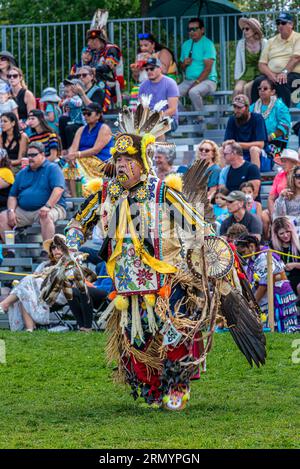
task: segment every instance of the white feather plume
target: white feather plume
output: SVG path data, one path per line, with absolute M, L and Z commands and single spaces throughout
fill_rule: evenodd
M 93 30 L 101 30 L 105 28 L 107 23 L 109 13 L 108 10 L 97 9 L 93 17 L 90 29 Z
M 168 101 L 166 100 L 160 100 L 160 101 L 156 103 L 153 109 L 153 111 L 155 111 L 160 112 L 167 104 L 168 106 Z

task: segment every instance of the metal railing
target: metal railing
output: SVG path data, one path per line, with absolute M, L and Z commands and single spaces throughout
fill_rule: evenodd
M 19 67 L 23 70 L 28 86 L 36 96 L 40 96 L 42 89 L 48 86 L 58 87 L 59 83 L 67 76 L 73 64 L 80 60 L 81 50 L 86 44 L 86 32 L 90 26 L 90 21 L 80 21 L 82 22 L 12 25 L 0 25 L 0 38 L 1 50 L 8 50 L 16 57 Z M 117 44 L 121 48 L 124 58 L 125 67 L 124 74 L 128 84 L 130 80 L 130 64 L 135 61 L 138 45 L 138 34 L 147 31 L 152 31 L 158 41 L 163 43 L 172 50 L 177 50 L 177 26 L 175 17 L 168 18 L 140 18 L 121 20 L 113 20 L 108 23 L 108 34 L 111 42 Z
M 80 21 L 82 22 L 12 25 L 0 25 L 0 42 L 2 50 L 8 50 L 14 54 L 25 75 L 29 87 L 36 96 L 40 96 L 42 89 L 48 86 L 54 86 L 58 88 L 59 83 L 67 76 L 73 64 L 79 61 L 82 49 L 86 44 L 86 32 L 90 26 L 90 21 Z M 138 46 L 138 33 L 151 31 L 158 40 L 174 51 L 176 59 L 180 57 L 180 46 L 187 38 L 186 28 L 189 17 L 182 17 L 178 23 L 174 16 L 166 18 L 140 18 L 112 20 L 108 22 L 108 32 L 110 41 L 119 45 L 123 53 L 125 69 L 124 74 L 129 88 L 130 78 L 130 64 L 134 62 Z M 238 21 L 241 16 L 249 16 L 257 18 L 262 23 L 267 39 L 276 33 L 275 19 L 278 11 L 266 12 L 259 11 L 240 14 L 210 15 L 203 17 L 206 29 L 206 35 L 215 43 L 217 51 L 217 66 L 219 77 L 219 90 L 232 90 L 236 43 L 241 38 L 241 32 L 238 26 Z M 295 30 L 299 30 L 300 14 L 299 10 L 290 11 L 296 19 Z

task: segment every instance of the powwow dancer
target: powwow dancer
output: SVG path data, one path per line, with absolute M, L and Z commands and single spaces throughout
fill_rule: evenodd
M 156 145 L 162 145 L 155 140 L 170 129 L 169 118 L 162 118 L 159 110 L 149 111 L 149 97 L 143 97 L 135 114 L 126 107 L 119 116 L 119 130 L 112 153 L 117 177 L 103 183 L 102 188 L 85 201 L 66 229 L 67 243 L 70 249 L 77 250 L 95 225 L 99 225 L 105 239 L 99 255 L 107 262 L 107 270 L 115 285 L 112 300 L 102 319 L 107 319 L 107 330 L 109 335 L 107 350 L 109 360 L 117 359 L 119 375 L 131 386 L 133 398 L 143 397 L 148 404 L 175 410 L 182 409 L 191 396 L 189 383 L 199 364 L 203 363 L 210 348 L 218 314 L 224 315 L 235 341 L 252 366 L 252 359 L 258 366 L 265 362 L 265 339 L 253 302 L 244 299 L 231 248 L 224 240 L 215 236 L 210 224 L 191 204 L 203 201 L 207 218 L 206 169 L 205 161 L 197 162 L 184 177 L 184 192 L 187 198 L 182 193 L 182 180 L 172 174 L 163 182 L 157 178 L 152 168 L 152 158 Z M 203 346 L 200 358 L 196 359 L 192 349 L 197 340 Z

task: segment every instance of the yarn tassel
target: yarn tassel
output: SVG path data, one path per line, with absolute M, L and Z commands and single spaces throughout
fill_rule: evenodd
M 153 308 L 155 305 L 156 298 L 155 295 L 151 294 L 146 294 L 144 296 L 147 312 L 149 330 L 152 335 L 156 335 L 155 334 L 158 329 L 155 318 Z
M 133 295 L 132 297 L 131 295 L 132 307 L 132 319 L 131 340 L 131 344 L 133 344 L 136 337 L 139 336 L 140 340 L 144 343 L 144 338 L 139 309 L 138 299 L 137 295 Z

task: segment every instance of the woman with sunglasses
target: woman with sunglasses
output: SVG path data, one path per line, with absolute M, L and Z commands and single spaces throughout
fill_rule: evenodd
M 221 171 L 220 162 L 220 153 L 219 149 L 217 145 L 214 141 L 208 140 L 202 140 L 198 146 L 196 150 L 196 160 L 200 159 L 208 161 L 208 168 L 207 172 L 209 176 L 208 179 L 208 198 L 211 199 L 216 192 L 218 188 L 219 180 L 219 176 Z
M 284 103 L 281 98 L 278 98 L 276 94 L 275 83 L 265 77 L 261 82 L 258 89 L 259 93 L 259 99 L 250 106 L 250 112 L 258 113 L 262 115 L 265 121 L 268 137 L 269 145 L 269 149 L 268 153 L 273 156 L 287 147 L 288 143 L 289 133 L 291 125 L 291 116 L 288 108 Z
M 113 139 L 111 130 L 108 125 L 103 122 L 103 117 L 102 110 L 97 103 L 91 103 L 83 109 L 83 114 L 86 121 L 86 125 L 78 129 L 75 135 L 73 142 L 64 158 L 69 164 L 64 170 L 65 179 L 69 181 L 70 189 L 72 197 L 76 197 L 76 179 L 80 178 L 83 176 L 87 179 L 91 179 L 99 176 L 99 162 L 105 162 L 111 158 L 110 150 L 113 145 Z
M 299 237 L 300 235 L 300 165 L 293 168 L 292 172 L 289 176 L 288 181 L 288 187 L 281 192 L 280 196 L 276 199 L 274 208 L 274 212 L 273 216 L 275 220 L 278 217 L 286 216 L 292 221 L 295 227 Z
M 79 83 L 74 85 L 74 89 L 78 95 L 79 95 L 83 102 L 84 106 L 87 106 L 93 102 L 98 104 L 102 109 L 105 95 L 104 90 L 97 85 L 95 77 L 95 73 L 94 69 L 87 65 L 83 65 L 77 72 L 76 77 L 79 79 L 83 86 Z
M 26 129 L 26 122 L 28 115 L 31 110 L 36 109 L 36 101 L 35 97 L 32 92 L 28 90 L 27 86 L 25 83 L 22 70 L 15 66 L 12 66 L 9 71 L 7 75 L 8 81 L 11 88 L 12 95 L 16 102 L 18 106 L 19 124 L 21 129 Z
M 14 57 L 10 52 L 6 51 L 1 51 L 0 54 L 0 82 L 2 81 L 6 83 L 8 83 L 8 79 L 7 75 L 9 72 L 12 66 L 17 66 L 16 61 Z
M 263 38 L 262 26 L 258 20 L 254 18 L 241 18 L 239 21 L 239 26 L 243 32 L 243 38 L 238 41 L 236 51 L 234 77 L 236 81 L 234 92 L 234 96 L 240 94 L 246 94 L 250 100 L 253 82 L 256 77 L 260 75 L 258 65 L 260 54 L 266 44 L 267 40 Z
M 16 174 L 21 168 L 21 160 L 25 155 L 27 150 L 28 142 L 28 138 L 24 132 L 21 133 L 19 129 L 19 125 L 17 117 L 13 112 L 9 112 L 1 114 L 1 123 L 2 133 L 0 136 L 0 147 L 4 148 L 6 151 L 12 167 L 12 171 Z

